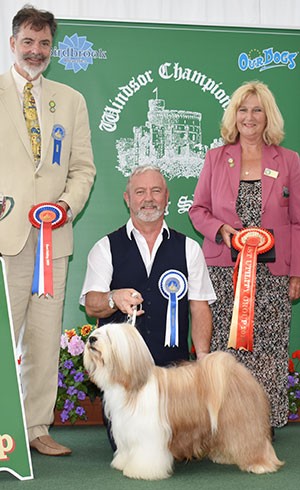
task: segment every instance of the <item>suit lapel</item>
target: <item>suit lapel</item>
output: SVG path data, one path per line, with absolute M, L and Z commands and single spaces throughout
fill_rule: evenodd
M 270 170 L 279 171 L 279 161 L 277 157 L 278 153 L 275 146 L 268 147 L 267 145 L 264 145 L 262 152 L 262 207 L 263 210 L 269 197 L 272 189 L 275 182 L 276 178 L 268 175 L 267 174 L 266 170 Z
M 51 136 L 53 127 L 56 123 L 56 111 L 55 106 L 53 112 L 50 111 L 50 102 L 53 101 L 55 102 L 55 91 L 51 85 L 49 84 L 48 80 L 43 77 L 42 80 L 42 154 L 41 163 L 39 167 L 40 168 L 45 160 L 49 150 L 49 146 L 53 140 Z
M 32 161 L 33 167 L 34 165 L 32 151 L 29 138 L 25 121 L 20 102 L 18 95 L 11 73 L 9 72 L 3 76 L 4 83 L 0 90 L 0 99 L 7 114 L 7 116 L 12 122 L 15 127 L 18 134 L 22 142 Z

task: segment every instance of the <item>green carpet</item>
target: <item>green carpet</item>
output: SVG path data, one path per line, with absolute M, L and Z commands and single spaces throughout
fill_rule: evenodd
M 286 463 L 277 473 L 264 475 L 256 475 L 244 473 L 234 466 L 214 464 L 208 460 L 194 461 L 187 464 L 183 463 L 176 463 L 174 475 L 166 480 L 152 482 L 131 480 L 125 477 L 118 471 L 110 468 L 110 462 L 112 458 L 112 452 L 109 445 L 104 427 L 100 426 L 53 427 L 50 434 L 58 441 L 72 448 L 72 455 L 64 457 L 53 457 L 43 456 L 36 452 L 32 452 L 32 462 L 35 479 L 21 482 L 7 472 L 0 472 L 0 489 L 9 490 L 24 488 L 31 490 L 91 490 L 181 490 L 265 490 L 295 490 L 299 488 L 300 483 L 300 423 L 290 423 L 286 427 L 276 430 L 276 440 L 274 444 L 277 456 Z

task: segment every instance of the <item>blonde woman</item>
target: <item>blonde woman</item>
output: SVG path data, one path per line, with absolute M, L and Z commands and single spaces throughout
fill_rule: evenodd
M 218 300 L 211 307 L 213 318 L 213 328 L 211 350 L 227 350 L 234 296 L 233 289 L 233 273 L 234 263 L 231 258 L 230 236 L 242 227 L 257 226 L 274 230 L 276 261 L 257 265 L 254 323 L 253 352 L 229 349 L 236 357 L 248 367 L 264 387 L 270 399 L 272 427 L 280 427 L 286 424 L 288 419 L 288 401 L 286 388 L 288 372 L 288 349 L 291 313 L 291 301 L 300 298 L 300 167 L 298 154 L 279 145 L 284 136 L 283 120 L 272 93 L 264 83 L 256 82 L 247 82 L 235 91 L 222 119 L 221 132 L 225 145 L 207 152 L 205 163 L 194 194 L 194 201 L 189 214 L 194 226 L 204 237 L 203 250 Z

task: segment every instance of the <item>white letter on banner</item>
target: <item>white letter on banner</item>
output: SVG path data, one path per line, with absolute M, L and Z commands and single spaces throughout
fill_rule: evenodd
M 160 65 L 159 70 L 159 74 L 161 78 L 168 79 L 173 77 L 173 75 L 169 75 L 168 72 L 168 67 L 172 65 L 171 64 L 167 62 L 162 65 Z
M 15 442 L 13 438 L 7 434 L 4 434 L 2 437 L 0 434 L 0 461 L 7 460 L 9 460 L 9 456 L 8 458 L 7 453 L 13 452 L 15 448 Z

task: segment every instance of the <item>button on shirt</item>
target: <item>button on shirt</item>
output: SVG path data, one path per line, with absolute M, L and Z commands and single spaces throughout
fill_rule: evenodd
M 90 291 L 105 292 L 109 291 L 113 273 L 112 259 L 109 239 L 106 235 L 94 245 L 89 254 L 86 275 L 80 298 L 80 304 L 85 305 L 85 295 Z M 186 255 L 188 274 L 188 299 L 192 300 L 207 301 L 211 303 L 215 301 L 216 297 L 208 272 L 201 246 L 195 241 L 186 236 Z M 156 254 L 163 239 L 163 231 L 166 230 L 169 238 L 169 230 L 167 225 L 164 220 L 162 228 L 156 240 L 151 254 L 146 240 L 140 232 L 134 227 L 131 219 L 128 220 L 126 227 L 127 234 L 130 240 L 132 233 L 134 237 L 149 277 Z

